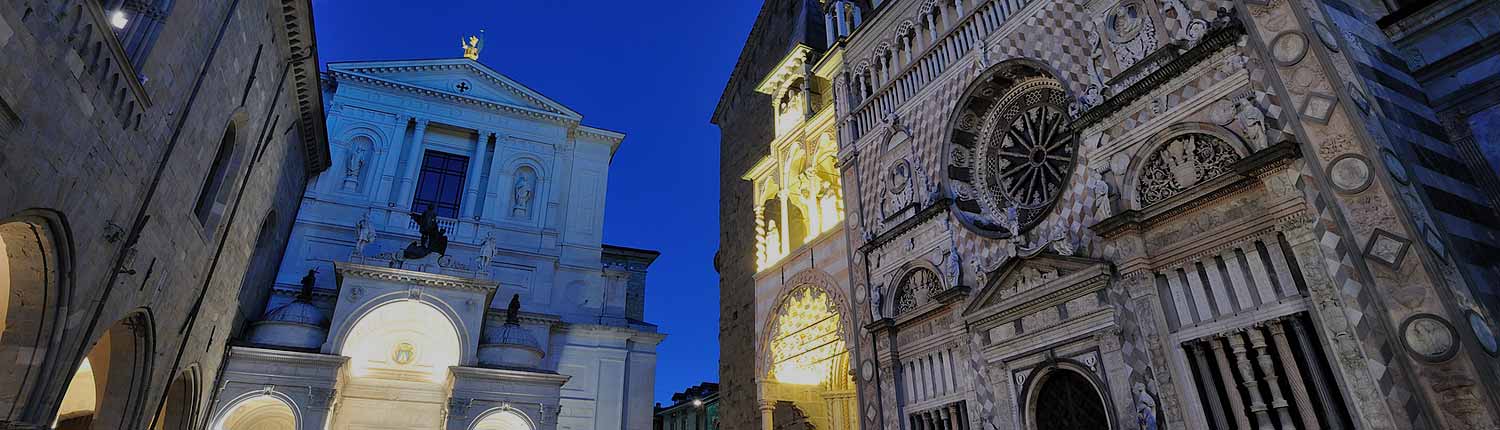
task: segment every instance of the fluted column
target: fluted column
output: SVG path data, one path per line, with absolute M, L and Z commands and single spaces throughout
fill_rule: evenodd
M 1309 372 L 1308 374 L 1318 397 L 1322 415 L 1329 417 L 1329 430 L 1343 430 L 1343 424 L 1329 389 L 1333 382 L 1327 380 L 1319 369 L 1319 364 L 1310 353 L 1318 346 L 1310 340 L 1307 330 L 1297 318 L 1288 320 L 1292 332 L 1301 350 L 1305 352 L 1301 357 L 1302 363 Z
M 1228 399 L 1231 413 L 1238 429 L 1250 429 L 1250 422 L 1245 410 L 1243 400 L 1235 386 L 1235 382 L 1232 367 L 1223 348 L 1223 344 L 1218 338 L 1210 338 L 1209 342 L 1215 355 L 1216 362 L 1220 371 L 1220 377 Z
M 486 197 L 482 208 L 482 212 L 475 215 L 482 218 L 501 219 L 509 216 L 510 212 L 503 204 L 505 193 L 511 193 L 510 183 L 502 183 L 515 172 L 504 171 L 506 161 L 501 133 L 489 130 L 481 130 L 482 140 L 487 142 L 490 136 L 494 137 L 495 149 L 489 159 L 490 171 L 490 176 L 484 192 Z M 542 183 L 544 179 L 539 175 L 544 172 L 538 172 L 539 176 L 533 192 L 538 200 L 542 200 Z M 533 208 L 541 208 L 543 205 L 534 205 Z
M 488 150 L 488 134 L 478 129 L 475 148 L 471 155 L 469 168 L 465 178 L 466 188 L 461 205 L 461 218 L 466 219 L 476 219 L 481 212 L 478 207 L 479 196 L 483 170 L 486 163 L 486 158 Z
M 1216 376 L 1211 374 L 1206 352 L 1207 346 L 1200 342 L 1193 342 L 1185 345 L 1186 350 L 1196 362 L 1198 371 L 1196 376 L 1201 383 L 1200 389 L 1208 400 L 1208 407 L 1210 414 L 1209 419 L 1215 424 L 1214 428 L 1228 428 L 1228 422 L 1224 414 L 1223 406 L 1220 401 L 1218 394 L 1218 386 L 1215 382 Z M 1228 385 L 1227 390 L 1234 390 L 1233 385 Z
M 405 209 L 411 209 L 418 172 L 423 161 L 424 146 L 423 141 L 426 129 L 430 121 L 426 119 L 417 119 L 415 126 L 412 140 L 408 146 L 406 158 L 408 161 L 402 174 L 400 191 L 397 196 L 398 206 Z
M 1248 394 L 1250 402 L 1250 411 L 1254 415 L 1257 429 L 1264 430 L 1276 430 L 1271 421 L 1267 406 L 1260 393 L 1259 382 L 1255 376 L 1253 365 L 1249 357 L 1244 338 L 1240 333 L 1233 333 L 1228 336 L 1231 348 L 1235 357 L 1236 366 Z
M 1305 390 L 1306 385 L 1297 364 L 1294 359 L 1288 340 L 1285 335 L 1285 328 L 1281 319 L 1269 322 L 1268 327 L 1280 361 L 1287 374 L 1289 390 L 1302 421 L 1304 430 L 1321 430 L 1309 397 Z

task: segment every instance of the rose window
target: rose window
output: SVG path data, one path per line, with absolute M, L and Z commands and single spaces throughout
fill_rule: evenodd
M 1060 82 L 1035 69 L 1024 66 L 1001 67 L 988 73 L 972 86 L 961 103 L 950 131 L 947 171 L 950 192 L 960 219 L 972 230 L 990 237 L 1009 237 L 1027 230 L 1045 218 L 1067 184 L 1074 167 L 1077 140 L 1066 111 L 1068 97 Z

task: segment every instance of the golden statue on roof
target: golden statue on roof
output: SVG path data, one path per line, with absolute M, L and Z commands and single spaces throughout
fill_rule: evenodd
M 482 50 L 484 39 L 483 41 L 484 30 L 481 30 L 479 36 L 472 35 L 467 38 L 467 40 L 461 39 L 461 46 L 464 52 L 464 57 L 468 59 L 477 61 L 481 50 Z

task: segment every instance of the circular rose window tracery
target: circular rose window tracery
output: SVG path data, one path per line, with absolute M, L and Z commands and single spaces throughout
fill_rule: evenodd
M 1057 200 L 1072 174 L 1076 150 L 1076 135 L 1071 129 L 1066 107 L 1069 99 L 1060 82 L 1040 70 L 1024 65 L 1001 65 L 989 71 L 971 86 L 954 114 L 949 133 L 946 169 L 956 214 L 965 225 L 976 232 L 989 237 L 1010 237 L 1028 230 L 1043 219 Z

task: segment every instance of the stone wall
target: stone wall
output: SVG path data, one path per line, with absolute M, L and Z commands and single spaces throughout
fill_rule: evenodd
M 301 130 L 322 130 L 315 85 L 305 73 L 316 66 L 316 56 L 292 60 L 311 40 L 309 2 L 175 2 L 151 51 L 132 68 L 114 50 L 96 1 L 22 0 L 0 5 L 0 55 L 11 60 L 0 65 L 0 105 L 4 118 L 0 140 L 0 222 L 25 222 L 52 239 L 47 251 L 56 276 L 43 285 L 12 285 L 12 296 L 44 304 L 7 313 L 7 320 L 33 319 L 46 335 L 16 336 L 8 330 L 0 350 L 5 362 L 20 364 L 4 372 L 0 402 L 0 427 L 50 425 L 76 366 L 105 332 L 134 334 L 139 340 L 134 357 L 122 357 L 141 371 L 130 384 L 111 384 L 103 394 L 99 415 L 118 419 L 110 428 L 145 428 L 164 404 L 183 419 L 183 428 L 198 427 L 205 420 L 227 337 L 239 319 L 239 290 L 246 282 L 262 282 L 263 270 L 246 279 L 247 268 L 273 265 L 286 231 L 260 235 L 273 207 L 272 225 L 289 226 L 310 165 L 327 164 L 321 136 L 301 134 Z M 193 210 L 229 124 L 234 124 L 233 151 L 218 198 L 221 204 L 204 223 Z M 168 403 L 166 389 L 175 381 L 187 381 L 184 390 Z M 127 320 L 130 331 L 108 330 Z M 257 245 L 258 236 L 273 243 Z
M 714 262 L 720 275 L 720 344 L 721 422 L 726 430 L 752 430 L 761 428 L 759 407 L 756 403 L 755 368 L 755 300 L 753 278 L 755 267 L 753 192 L 752 184 L 741 178 L 755 163 L 769 154 L 769 142 L 774 138 L 772 105 L 769 96 L 755 92 L 756 85 L 787 52 L 790 34 L 795 26 L 797 0 L 769 0 L 764 3 L 724 91 L 712 120 L 721 130 L 720 153 L 720 249 Z

